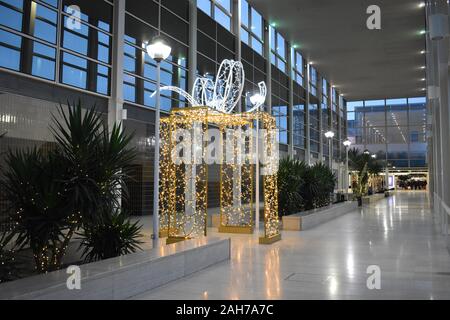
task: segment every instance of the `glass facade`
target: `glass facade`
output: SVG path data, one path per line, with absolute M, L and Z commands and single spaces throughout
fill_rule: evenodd
M 232 18 L 231 11 L 232 5 L 231 0 L 197 0 L 197 7 L 220 24 L 223 27 L 229 31 L 233 30 L 232 29 Z
M 155 100 L 152 96 L 156 85 L 156 63 L 146 53 L 146 45 L 158 34 L 165 38 L 172 48 L 171 56 L 161 64 L 161 84 L 176 86 L 188 91 L 189 73 L 214 78 L 223 59 L 237 59 L 236 32 L 241 32 L 241 60 L 247 75 L 240 107 L 243 111 L 251 107 L 249 97 L 258 91 L 258 83 L 264 81 L 271 84 L 268 96 L 279 131 L 280 149 L 283 155 L 293 151 L 292 156 L 302 160 L 321 161 L 322 143 L 323 120 L 328 127 L 330 121 L 321 111 L 322 107 L 332 108 L 328 95 L 321 96 L 318 72 L 314 67 L 309 68 L 301 52 L 291 44 L 275 26 L 269 26 L 268 21 L 245 0 L 240 1 L 241 13 L 240 30 L 233 30 L 233 8 L 231 0 L 197 0 L 197 24 L 191 26 L 188 0 L 126 0 L 124 13 L 123 69 L 116 70 L 113 48 L 115 39 L 114 14 L 116 1 L 98 0 L 94 1 L 78 0 L 0 0 L 0 79 L 2 83 L 0 106 L 0 133 L 7 130 L 8 134 L 2 141 L 2 147 L 19 148 L 25 146 L 44 145 L 47 141 L 45 134 L 32 134 L 47 129 L 50 123 L 50 115 L 60 101 L 76 101 L 80 96 L 86 109 L 95 105 L 105 116 L 114 97 L 112 74 L 123 74 L 123 83 L 117 85 L 123 96 L 123 106 L 127 111 L 127 118 L 124 122 L 124 131 L 135 134 L 131 143 L 139 151 L 132 176 L 128 183 L 131 198 L 125 204 L 127 211 L 136 215 L 151 214 L 153 193 L 154 119 Z M 186 101 L 176 93 L 162 92 L 161 105 L 163 116 L 173 108 L 186 107 Z M 345 114 L 338 112 L 345 102 L 337 99 L 334 129 L 345 130 Z M 212 179 L 209 186 L 212 191 L 208 198 L 212 207 L 218 202 L 218 182 Z M 197 47 L 191 47 L 190 33 L 196 33 Z M 29 107 L 12 108 L 14 103 Z M 271 41 L 266 53 L 265 41 Z M 196 64 L 188 58 L 196 55 Z M 37 108 L 41 111 L 39 118 L 35 115 Z M 344 131 L 337 139 L 347 136 Z M 343 159 L 335 154 L 335 160 Z M 335 153 L 340 149 L 336 143 Z M 40 108 L 48 102 L 46 109 Z
M 269 27 L 270 40 L 271 56 L 270 55 L 271 63 L 281 71 L 285 73 L 287 72 L 287 46 L 286 41 L 282 34 L 277 31 L 273 26 Z
M 113 5 L 109 2 L 100 0 L 96 2 L 97 9 L 87 9 L 83 11 L 79 19 L 74 24 L 72 5 L 82 6 L 83 1 L 33 1 L 25 0 L 5 1 L 1 0 L 0 5 L 0 67 L 27 74 L 47 80 L 105 95 L 109 95 L 110 85 L 111 63 L 111 28 Z
M 427 122 L 426 97 L 378 100 L 354 101 L 347 103 L 348 129 L 348 134 L 350 139 L 359 150 L 368 150 L 372 153 L 377 155 L 377 159 L 384 160 L 389 167 L 404 168 L 422 168 L 427 167 L 427 141 L 426 134 Z
M 124 55 L 124 79 L 123 92 L 125 101 L 153 108 L 155 107 L 155 99 L 152 95 L 156 88 L 156 62 L 152 60 L 146 52 L 146 46 L 158 32 L 158 22 L 162 23 L 160 33 L 169 40 L 172 47 L 172 53 L 161 65 L 161 84 L 168 86 L 177 86 L 187 91 L 188 53 L 188 41 L 189 24 L 187 20 L 188 7 L 178 13 L 171 12 L 168 8 L 161 6 L 161 16 L 142 15 L 143 5 L 141 1 L 133 0 L 128 0 L 126 9 Z M 184 107 L 186 103 L 183 97 L 173 93 L 162 92 L 161 103 L 161 109 L 167 111 L 175 107 Z M 158 12 L 158 3 L 152 3 L 154 11 Z M 145 7 L 149 6 L 146 2 Z
M 252 48 L 255 51 L 261 55 L 263 55 L 263 47 L 264 43 L 263 36 L 264 32 L 263 27 L 264 25 L 262 16 L 252 7 L 251 7 L 246 0 L 241 0 L 241 41 Z

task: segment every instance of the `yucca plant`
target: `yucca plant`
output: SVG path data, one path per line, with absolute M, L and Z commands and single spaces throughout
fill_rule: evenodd
M 70 205 L 63 180 L 67 170 L 64 163 L 64 159 L 56 151 L 46 155 L 36 148 L 32 150 L 9 152 L 6 157 L 6 162 L 8 169 L 2 182 L 5 195 L 10 205 L 9 214 L 13 227 L 10 235 L 16 237 L 14 249 L 21 250 L 27 246 L 32 249 L 37 271 L 44 272 L 57 269 L 70 239 L 78 225 L 78 211 Z
M 106 218 L 103 224 L 96 225 L 88 227 L 78 234 L 83 239 L 78 250 L 82 250 L 82 256 L 86 262 L 91 262 L 99 260 L 107 259 L 135 252 L 140 249 L 141 241 L 141 233 L 142 225 L 137 224 L 139 222 L 131 223 L 129 217 L 124 213 L 117 210 L 111 215 L 105 214 Z
M 12 237 L 9 232 L 2 232 L 0 236 L 0 284 L 6 282 L 15 280 L 20 278 L 25 268 L 24 259 L 16 252 L 12 249 L 8 249 L 7 247 L 10 242 Z
M 303 178 L 308 167 L 305 163 L 297 160 L 293 160 L 289 158 L 285 158 L 280 161 L 278 174 L 279 206 L 280 214 L 284 216 L 285 215 L 293 214 L 298 212 L 302 209 L 303 199 L 300 193 L 301 187 L 304 182 Z
M 131 138 L 123 134 L 120 125 L 114 125 L 110 132 L 95 107 L 85 111 L 79 103 L 73 106 L 69 104 L 67 113 L 62 106 L 59 108 L 60 120 L 53 116 L 54 125 L 51 129 L 57 142 L 46 152 L 36 149 L 21 151 L 9 151 L 6 157 L 7 169 L 2 184 L 10 204 L 9 212 L 13 227 L 11 233 L 16 239 L 14 248 L 20 250 L 29 245 L 33 252 L 37 270 L 41 273 L 59 269 L 68 245 L 74 234 L 82 227 L 87 229 L 109 222 L 114 209 L 118 204 L 118 199 L 126 193 L 124 182 L 127 170 L 136 152 L 126 147 Z
M 100 114 L 95 107 L 84 111 L 80 102 L 74 107 L 69 106 L 67 114 L 62 107 L 58 110 L 62 121 L 53 116 L 54 125 L 51 129 L 55 137 L 60 151 L 67 162 L 66 165 L 68 170 L 66 182 L 66 188 L 72 196 L 70 200 L 73 207 L 78 208 L 83 215 L 83 224 L 95 224 L 102 223 L 105 207 L 111 210 L 119 205 L 118 199 L 127 195 L 124 179 L 136 154 L 135 150 L 126 147 L 133 137 L 124 134 L 120 124 L 115 124 L 109 131 Z

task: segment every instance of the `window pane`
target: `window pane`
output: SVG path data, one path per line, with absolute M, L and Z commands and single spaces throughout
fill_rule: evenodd
M 286 66 L 285 62 L 278 58 L 277 59 L 277 65 L 280 70 L 284 72 L 286 72 Z
M 32 63 L 32 75 L 38 76 L 46 79 L 53 80 L 55 79 L 55 65 L 56 51 L 53 47 L 46 46 L 37 42 L 34 42 L 34 53 Z
M 228 13 L 231 13 L 231 0 L 216 0 L 216 3 L 220 4 L 222 7 L 228 11 Z
M 84 89 L 86 89 L 87 85 L 87 60 L 64 52 L 63 57 L 62 80 L 63 83 Z
M 276 42 L 275 33 L 276 33 L 274 28 L 270 26 L 269 28 L 270 32 L 270 47 L 274 52 L 275 50 Z
M 97 76 L 97 91 L 98 93 L 107 95 L 108 93 L 108 78 L 106 77 L 101 76 Z
M 2 5 L 0 5 L 0 24 L 11 28 L 16 30 L 21 31 L 22 27 L 22 15 L 19 11 L 13 10 Z
M 205 12 L 206 14 L 211 15 L 211 4 L 210 0 L 197 0 L 197 4 L 198 8 Z
M 18 71 L 20 68 L 20 49 L 22 41 L 22 38 L 11 33 L 4 31 L 0 29 L 0 66 L 6 68 L 12 69 Z M 12 48 L 3 46 L 2 44 L 6 44 L 12 47 L 16 47 L 17 49 Z
M 278 55 L 279 55 L 284 59 L 286 58 L 285 45 L 285 41 L 283 37 L 280 33 L 277 33 L 277 51 Z
M 32 67 L 32 75 L 33 75 L 47 79 L 52 80 L 54 80 L 55 76 L 54 74 L 55 66 L 55 61 L 51 60 L 41 57 L 33 56 Z
M 35 21 L 34 36 L 43 40 L 45 40 L 51 43 L 56 43 L 56 26 L 53 25 L 49 23 L 39 19 L 36 19 Z
M 0 1 L 11 5 L 12 6 L 13 6 L 19 9 L 23 9 L 23 0 L 4 0 Z
M 252 47 L 255 51 L 261 55 L 263 55 L 263 44 L 257 39 L 253 37 L 252 38 Z
M 215 20 L 225 28 L 228 30 L 231 30 L 231 18 L 223 12 L 220 8 L 216 7 L 215 8 Z
M 262 17 L 255 9 L 251 8 L 251 21 L 252 25 L 251 27 L 252 31 L 258 38 L 262 40 L 262 29 L 263 29 L 262 25 L 263 25 L 262 21 Z
M 303 74 L 303 59 L 302 55 L 297 52 L 296 53 L 296 70 L 300 72 L 300 74 Z
M 248 45 L 250 45 L 249 40 L 249 35 L 247 31 L 243 28 L 241 26 L 241 41 L 247 44 Z
M 56 23 L 57 21 L 57 12 L 53 10 L 47 8 L 43 6 L 38 4 L 37 7 L 36 12 L 36 16 L 43 19 L 50 21 L 48 22 Z
M 105 63 L 109 63 L 109 48 L 102 45 L 99 45 L 98 48 L 98 60 L 103 62 Z
M 54 7 L 57 7 L 58 1 L 59 0 L 41 0 L 41 1 L 50 5 Z
M 123 89 L 124 99 L 128 101 L 135 102 L 136 100 L 136 86 L 135 88 L 136 82 L 136 78 L 126 74 L 124 74 L 124 84 Z
M 0 66 L 6 68 L 12 69 L 18 71 L 20 66 L 20 51 L 4 47 L 4 46 L 0 45 Z
M 246 26 L 249 27 L 249 6 L 247 1 L 245 0 L 241 0 L 241 23 Z

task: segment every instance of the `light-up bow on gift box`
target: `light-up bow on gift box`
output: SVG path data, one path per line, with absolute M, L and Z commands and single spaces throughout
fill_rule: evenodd
M 207 106 L 217 111 L 229 114 L 232 113 L 238 103 L 243 91 L 245 79 L 245 72 L 242 63 L 238 61 L 225 59 L 221 64 L 215 82 L 210 78 L 203 76 L 197 77 L 194 83 L 193 89 L 191 94 L 178 87 L 172 86 L 167 86 L 161 87 L 161 91 L 166 90 L 173 91 L 186 98 L 186 99 L 191 106 Z M 259 92 L 250 98 L 252 108 L 246 112 L 258 111 L 266 100 L 267 90 L 265 82 L 258 83 Z

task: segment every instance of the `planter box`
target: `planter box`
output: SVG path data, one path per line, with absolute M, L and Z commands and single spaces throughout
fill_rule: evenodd
M 365 205 L 369 205 L 374 203 L 380 200 L 385 199 L 385 194 L 375 194 L 371 196 L 368 196 L 362 197 L 362 204 Z
M 207 227 L 211 228 L 219 228 L 220 226 L 220 207 L 216 207 L 218 208 L 214 208 L 208 209 Z M 260 220 L 264 222 L 264 203 L 260 203 Z M 255 210 L 254 203 L 253 205 L 253 211 Z
M 64 300 L 73 299 L 93 300 L 102 299 L 110 300 L 117 299 L 127 299 L 186 276 L 220 262 L 230 259 L 230 239 L 200 238 L 201 239 L 190 240 L 167 246 L 162 246 L 157 250 L 150 250 L 80 266 L 81 270 L 81 290 L 69 290 L 66 285 L 69 275 L 63 270 L 18 280 L 0 285 L 0 299 Z
M 355 210 L 358 208 L 357 202 L 346 202 L 322 208 L 316 209 L 299 213 L 292 215 L 282 217 L 283 226 L 283 230 L 288 231 L 300 231 L 309 229 L 326 222 L 345 214 Z
M 208 214 L 208 227 L 213 228 L 219 228 L 220 224 L 220 213 L 214 213 L 212 214 Z

